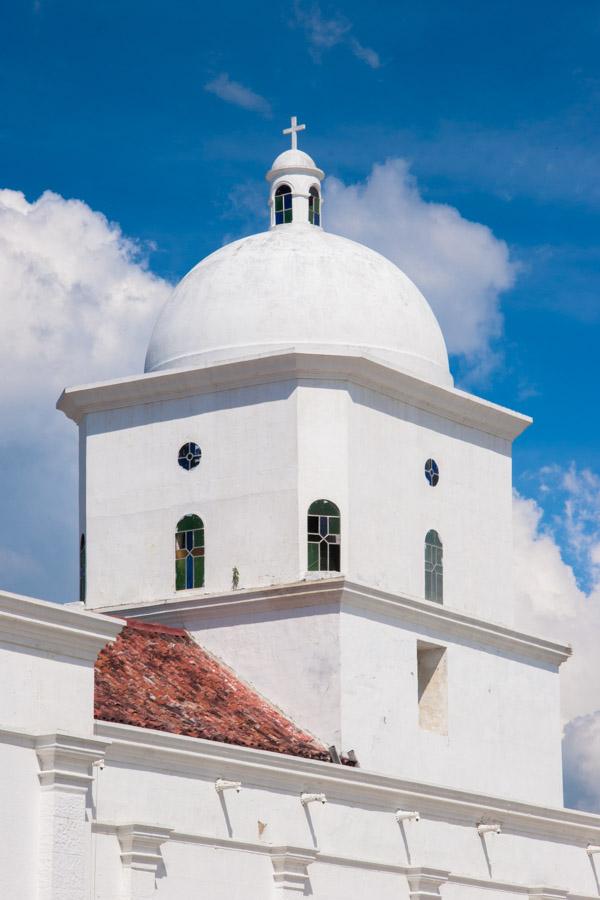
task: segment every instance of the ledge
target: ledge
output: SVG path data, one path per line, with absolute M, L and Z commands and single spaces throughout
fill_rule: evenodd
M 280 846 L 258 841 L 246 841 L 203 833 L 190 833 L 171 831 L 168 839 L 174 843 L 194 844 L 228 850 L 260 854 L 271 858 L 286 854 L 303 857 L 308 864 L 322 864 L 402 875 L 409 875 L 415 872 L 414 866 L 384 860 L 324 852 L 317 847 L 297 847 L 285 845 Z M 532 887 L 526 884 L 498 880 L 492 877 L 475 877 L 459 873 L 443 871 L 439 874 L 446 875 L 448 883 L 466 887 L 520 894 L 535 900 L 539 897 L 546 899 L 568 897 L 568 900 L 597 900 L 597 896 L 570 893 L 560 889 Z M 121 827 L 118 823 L 108 821 L 92 822 L 92 833 L 116 835 Z M 425 874 L 433 870 L 425 867 L 420 870 Z
M 436 385 L 416 377 L 366 354 L 350 353 L 338 354 L 317 347 L 308 349 L 292 346 L 278 351 L 191 368 L 174 369 L 65 389 L 57 402 L 57 407 L 76 423 L 89 413 L 245 387 L 291 379 L 324 379 L 356 383 L 447 419 L 511 441 L 531 424 L 531 418 L 454 388 Z
M 0 597 L 0 641 L 75 658 L 93 662 L 100 651 L 109 641 L 114 641 L 126 622 L 111 616 L 63 607 L 58 604 L 11 593 L 1 592 Z
M 367 610 L 392 617 L 417 628 L 435 629 L 443 640 L 468 640 L 485 648 L 493 648 L 530 660 L 542 661 L 558 667 L 572 654 L 570 647 L 497 624 L 424 599 L 404 594 L 394 594 L 374 589 L 346 579 L 342 576 L 318 581 L 304 581 L 260 589 L 237 590 L 221 594 L 198 594 L 185 600 L 175 599 L 135 606 L 119 607 L 102 607 L 103 611 L 145 620 L 190 627 L 221 618 L 335 604 L 343 611 Z
M 209 779 L 222 777 L 245 781 L 262 788 L 300 796 L 302 791 L 326 792 L 329 803 L 335 802 L 373 807 L 389 812 L 391 818 L 399 807 L 419 810 L 422 818 L 453 820 L 473 827 L 485 817 L 501 822 L 503 832 L 523 833 L 538 837 L 558 837 L 582 847 L 583 853 L 588 843 L 600 843 L 600 816 L 569 809 L 548 807 L 426 783 L 416 782 L 325 762 L 305 759 L 113 723 L 95 721 L 95 735 L 111 742 L 106 754 L 106 764 L 125 764 L 146 770 L 156 768 L 172 773 L 179 772 Z

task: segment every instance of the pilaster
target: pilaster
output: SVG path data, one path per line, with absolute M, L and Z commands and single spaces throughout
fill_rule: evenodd
M 93 764 L 103 759 L 110 741 L 93 738 L 54 733 L 35 738 L 35 748 L 40 767 L 39 778 L 41 787 L 38 868 L 38 900 L 88 900 L 88 857 L 90 826 L 86 816 L 87 794 L 93 778 Z
M 440 870 L 427 867 L 414 867 L 406 871 L 406 876 L 408 881 L 411 900 L 433 900 L 441 897 L 440 887 L 448 881 L 449 872 L 445 870 Z
M 121 849 L 121 858 L 124 874 L 124 899 L 129 900 L 146 900 L 151 897 L 154 891 L 158 871 L 163 861 L 161 847 L 169 838 L 172 833 L 172 829 L 137 823 L 123 824 L 116 829 Z
M 274 871 L 273 874 L 275 895 L 279 898 L 293 893 L 305 895 L 309 882 L 308 866 L 316 859 L 317 853 L 303 848 L 285 846 L 272 849 L 271 858 Z

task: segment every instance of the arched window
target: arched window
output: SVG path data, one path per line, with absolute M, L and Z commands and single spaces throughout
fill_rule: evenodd
M 308 546 L 308 571 L 340 571 L 340 513 L 338 507 L 330 501 L 322 499 L 314 502 L 309 506 L 307 524 Z
M 85 534 L 82 534 L 80 538 L 79 567 L 79 597 L 81 602 L 85 604 L 86 596 L 86 541 Z
M 182 590 L 202 587 L 204 583 L 205 550 L 204 545 L 204 526 L 200 517 L 194 514 L 185 515 L 178 523 L 175 544 L 175 550 L 176 590 Z
M 318 190 L 314 186 L 310 188 L 309 195 L 309 222 L 317 226 L 320 226 L 320 196 Z
M 292 195 L 290 186 L 284 184 L 279 186 L 275 193 L 275 224 L 292 223 Z
M 438 533 L 434 530 L 430 530 L 427 534 L 425 540 L 425 599 L 442 604 L 443 602 L 443 546 Z

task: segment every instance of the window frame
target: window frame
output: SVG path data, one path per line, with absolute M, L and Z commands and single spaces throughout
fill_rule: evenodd
M 308 508 L 307 517 L 307 569 L 308 573 L 341 572 L 341 516 L 340 511 L 336 504 L 329 500 L 321 499 L 312 502 Z
M 308 205 L 308 222 L 320 228 L 321 220 L 321 198 L 320 193 L 317 187 L 313 185 L 309 190 Z
M 443 573 L 443 543 L 438 532 L 434 529 L 430 529 L 426 534 L 424 548 L 424 595 L 426 600 L 443 605 Z
M 182 445 L 178 453 L 178 464 L 186 471 L 190 471 L 199 466 L 202 456 L 202 449 L 195 441 L 189 441 Z
M 175 591 L 199 589 L 205 586 L 205 527 L 202 519 L 196 514 L 188 513 L 178 521 L 175 536 Z
M 273 198 L 274 225 L 289 224 L 293 221 L 293 196 L 291 186 L 286 183 L 282 183 L 276 188 Z

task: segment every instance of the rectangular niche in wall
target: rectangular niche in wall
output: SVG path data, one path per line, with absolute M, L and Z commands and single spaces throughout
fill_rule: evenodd
M 417 658 L 419 723 L 421 728 L 444 735 L 448 735 L 448 698 L 447 675 L 447 651 L 445 647 L 438 646 L 424 642 L 417 641 Z

